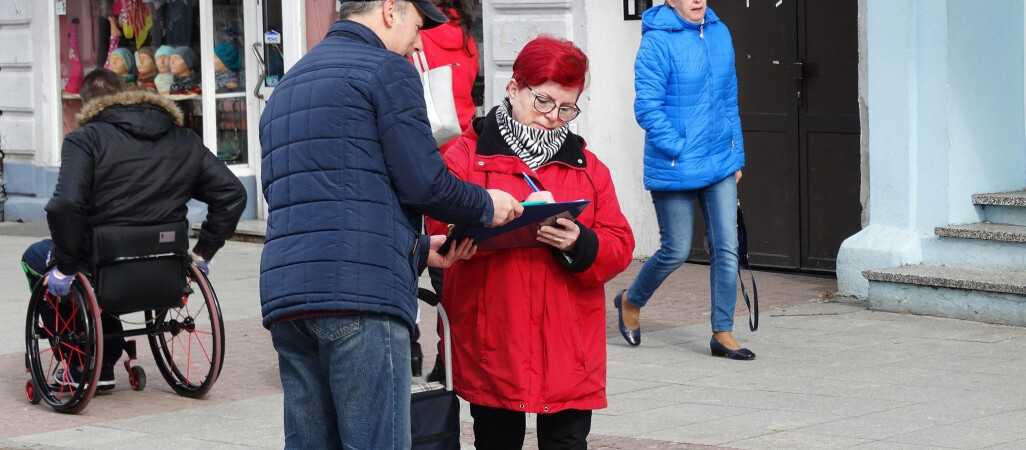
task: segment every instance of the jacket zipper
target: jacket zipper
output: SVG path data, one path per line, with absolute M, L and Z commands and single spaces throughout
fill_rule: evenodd
M 704 18 L 700 24 L 700 39 L 704 40 L 704 24 L 705 20 Z

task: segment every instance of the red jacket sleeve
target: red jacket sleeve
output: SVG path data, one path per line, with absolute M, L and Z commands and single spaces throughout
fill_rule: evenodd
M 583 285 L 600 285 L 607 282 L 626 269 L 632 260 L 635 243 L 632 230 L 620 207 L 608 168 L 589 152 L 588 170 L 596 189 L 594 221 L 589 227 L 598 237 L 598 251 L 593 264 L 588 269 L 571 275 Z

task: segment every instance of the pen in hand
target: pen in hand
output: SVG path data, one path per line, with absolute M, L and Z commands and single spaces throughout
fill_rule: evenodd
M 541 191 L 539 189 L 532 180 L 530 176 L 526 173 L 522 171 L 522 174 L 525 180 L 530 187 L 531 187 L 534 192 L 537 192 Z
M 539 205 L 554 202 L 551 192 L 540 190 L 527 173 L 522 172 L 524 179 L 534 192 L 522 203 L 524 206 Z

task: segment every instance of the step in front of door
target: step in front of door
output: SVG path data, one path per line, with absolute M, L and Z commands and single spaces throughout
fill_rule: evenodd
M 993 270 L 931 265 L 916 265 L 864 271 L 863 275 L 870 281 L 869 302 L 871 309 L 890 312 L 916 314 L 977 321 L 988 323 L 1019 326 L 1026 326 L 1026 272 Z

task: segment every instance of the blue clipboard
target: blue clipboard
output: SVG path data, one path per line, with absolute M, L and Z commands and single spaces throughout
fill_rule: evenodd
M 452 226 L 445 242 L 439 250 L 439 254 L 447 254 L 453 242 L 458 242 L 465 238 L 472 238 L 480 250 L 491 250 L 512 248 L 541 247 L 548 245 L 536 240 L 537 229 L 542 226 L 555 224 L 558 218 L 564 218 L 573 219 L 579 216 L 591 200 L 576 200 L 578 201 L 525 205 L 521 216 L 502 226 L 494 228 L 482 227 L 470 227 L 463 225 Z

